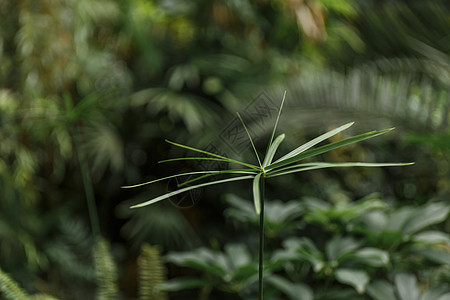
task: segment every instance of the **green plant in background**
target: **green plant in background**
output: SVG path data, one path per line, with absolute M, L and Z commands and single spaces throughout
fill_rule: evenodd
M 405 296 L 405 290 L 414 291 L 419 286 L 423 294 L 421 299 L 447 299 L 443 298 L 428 298 L 449 294 L 448 278 L 450 259 L 450 238 L 438 227 L 449 216 L 450 204 L 443 202 L 431 202 L 421 206 L 404 206 L 397 208 L 373 194 L 355 201 L 340 201 L 333 203 L 316 198 L 305 197 L 284 203 L 277 201 L 267 201 L 266 208 L 275 207 L 279 213 L 266 218 L 267 224 L 274 224 L 274 220 L 284 220 L 287 231 L 280 231 L 268 236 L 268 250 L 265 266 L 266 298 L 279 299 L 286 297 L 292 300 L 342 300 L 347 299 L 358 300 L 367 299 L 380 300 L 388 291 L 381 291 L 386 286 L 386 290 L 398 290 L 401 300 L 419 298 Z M 191 268 L 203 273 L 202 278 L 182 277 L 170 280 L 160 287 L 170 291 L 176 291 L 200 287 L 220 290 L 239 295 L 244 299 L 257 299 L 251 296 L 251 287 L 255 282 L 258 271 L 247 246 L 252 243 L 247 236 L 253 232 L 242 226 L 237 230 L 245 244 L 226 244 L 223 251 L 199 248 L 189 252 L 171 252 L 166 257 L 167 261 L 178 266 Z M 254 209 L 248 210 L 248 203 L 234 195 L 227 195 L 226 200 L 232 207 L 226 209 L 225 215 L 235 219 L 242 225 L 257 224 L 258 217 Z M 283 213 L 293 207 L 294 202 L 297 210 L 291 215 Z M 242 210 L 235 209 L 242 205 Z
M 160 251 L 155 247 L 151 246 L 145 243 L 142 248 L 142 252 L 138 259 L 138 263 L 140 271 L 139 298 L 141 300 L 167 300 L 168 298 L 164 291 L 158 290 L 158 286 L 162 284 L 166 281 L 166 271 L 160 256 Z
M 96 299 L 101 300 L 118 299 L 118 288 L 117 284 L 118 274 L 116 265 L 110 253 L 110 247 L 107 241 L 101 238 L 100 237 L 96 244 L 94 250 L 94 260 L 95 262 L 98 287 Z
M 415 276 L 407 273 L 400 273 L 395 275 L 394 280 L 394 284 L 385 281 L 379 280 L 370 285 L 368 289 L 368 294 L 375 300 L 443 300 L 450 299 L 450 289 L 443 287 L 444 286 L 425 289 L 425 292 L 419 285 Z
M 180 185 L 186 185 L 213 175 L 223 174 L 228 175 L 243 175 L 245 176 L 234 177 L 197 184 L 181 188 L 176 191 L 170 192 L 140 204 L 131 207 L 134 208 L 146 206 L 168 198 L 175 195 L 198 188 L 206 186 L 242 180 L 247 180 L 251 179 L 253 182 L 253 197 L 255 210 L 259 217 L 259 276 L 258 280 L 259 286 L 259 299 L 263 299 L 263 273 L 264 269 L 263 265 L 264 247 L 264 194 L 265 180 L 271 178 L 289 174 L 319 169 L 338 167 L 369 167 L 392 166 L 403 166 L 412 164 L 410 163 L 369 163 L 357 162 L 335 163 L 313 162 L 296 164 L 300 161 L 348 145 L 368 139 L 391 131 L 393 129 L 389 129 L 378 131 L 372 131 L 312 149 L 312 147 L 343 131 L 353 125 L 353 121 L 321 135 L 314 139 L 302 145 L 275 161 L 273 159 L 279 146 L 286 136 L 283 133 L 274 139 L 278 123 L 286 95 L 285 91 L 283 98 L 267 148 L 264 160 L 260 159 L 258 152 L 248 131 L 242 119 L 238 113 L 238 116 L 242 123 L 251 143 L 257 159 L 258 165 L 239 161 L 226 157 L 191 147 L 168 141 L 170 144 L 203 154 L 209 155 L 206 157 L 192 157 L 168 159 L 162 162 L 167 162 L 181 160 L 200 159 L 225 162 L 242 166 L 247 168 L 241 169 L 233 169 L 217 171 L 203 171 L 182 173 L 140 184 L 124 187 L 127 188 L 137 187 L 153 183 L 158 181 L 182 176 L 195 175 L 201 175 L 198 177 L 187 181 Z
M 28 295 L 19 285 L 16 281 L 11 278 L 9 274 L 5 273 L 0 269 L 0 295 L 4 296 L 8 300 L 57 300 L 57 299 L 47 294 L 41 293 L 32 295 Z
M 166 300 L 167 296 L 165 292 L 160 290 L 158 285 L 164 286 L 166 279 L 166 271 L 160 256 L 159 250 L 151 245 L 145 244 L 142 248 L 142 254 L 138 257 L 139 271 L 139 300 Z M 106 299 L 120 299 L 119 289 L 117 283 L 119 275 L 115 262 L 111 254 L 111 248 L 108 242 L 102 238 L 98 238 L 95 244 L 93 251 L 96 272 L 97 294 L 95 299 L 99 300 Z M 20 286 L 11 276 L 0 269 L 0 295 L 3 296 L 8 300 L 56 300 L 59 299 L 44 293 L 39 293 L 30 295 L 23 290 Z

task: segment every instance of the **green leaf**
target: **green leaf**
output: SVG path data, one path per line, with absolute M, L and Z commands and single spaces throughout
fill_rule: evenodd
M 279 146 L 284 139 L 285 138 L 285 134 L 280 134 L 270 146 L 266 154 L 262 167 L 264 168 L 271 163 L 274 156 Z
M 326 245 L 326 249 L 327 257 L 331 260 L 338 260 L 339 258 L 347 253 L 352 251 L 356 249 L 360 246 L 360 243 L 356 242 L 353 238 L 349 237 L 341 237 L 337 236 L 330 240 Z
M 285 166 L 299 161 L 303 159 L 307 158 L 327 152 L 348 145 L 381 135 L 390 131 L 394 129 L 393 128 L 380 131 L 373 131 L 352 137 L 336 142 L 331 143 L 314 149 L 309 150 L 291 157 L 278 161 L 269 165 L 266 169 L 269 170 Z
M 290 238 L 282 242 L 283 244 L 284 250 L 278 250 L 272 255 L 271 260 L 273 263 L 278 264 L 282 262 L 295 261 L 301 261 L 303 260 L 309 262 L 313 266 L 314 272 L 319 272 L 324 266 L 324 259 L 323 255 L 317 248 L 311 240 L 307 238 Z
M 130 207 L 133 208 L 143 207 L 157 202 L 168 198 L 181 193 L 194 189 L 206 186 L 224 183 L 240 180 L 251 179 L 254 177 L 252 176 L 240 176 L 242 177 L 237 177 L 220 180 L 200 184 L 180 189 L 176 191 L 170 192 L 145 202 L 132 206 Z
M 372 283 L 367 286 L 367 294 L 371 296 L 374 300 L 397 300 L 396 296 L 395 295 L 394 289 L 391 284 L 383 280 L 379 280 Z
M 250 169 L 244 170 L 246 169 L 233 169 L 231 170 L 226 170 L 218 171 L 218 173 L 212 174 L 206 174 L 178 184 L 178 187 L 181 187 L 203 179 L 211 176 L 223 174 L 250 174 L 254 175 L 257 173 L 256 172 Z
M 439 231 L 433 230 L 429 230 L 431 231 L 427 231 L 417 234 L 415 234 L 412 238 L 414 242 L 422 243 L 427 244 L 446 244 L 450 245 L 450 239 L 449 234 Z
M 266 281 L 289 297 L 289 299 L 294 300 L 313 300 L 314 296 L 312 291 L 310 287 L 304 284 L 300 283 L 293 283 L 287 280 L 280 276 L 276 275 L 272 275 L 268 277 L 267 276 Z
M 249 164 L 232 159 L 213 153 L 209 152 L 199 149 L 184 145 L 180 144 L 167 140 L 165 141 L 175 146 L 193 151 L 201 153 L 212 156 L 217 158 L 224 159 L 224 161 L 227 161 L 231 163 L 234 163 L 249 167 L 253 169 L 255 169 L 259 170 L 260 168 L 257 166 L 250 164 Z
M 214 275 L 220 277 L 224 277 L 227 273 L 227 266 L 224 262 L 224 255 L 221 253 L 217 253 L 209 249 L 203 248 L 198 248 L 193 251 L 187 252 L 172 252 L 166 255 L 165 258 L 167 262 L 170 262 L 179 266 L 188 267 L 203 271 Z
M 397 274 L 395 277 L 395 282 L 397 289 L 399 295 L 401 300 L 419 300 L 419 294 L 420 294 L 419 290 L 415 276 L 411 274 L 401 273 L 402 274 Z
M 342 131 L 347 129 L 355 123 L 351 122 L 339 127 L 319 136 L 295 149 L 282 157 L 275 162 L 275 163 L 295 156 L 305 151 L 319 143 L 333 136 Z
M 251 264 L 252 261 L 251 256 L 246 247 L 242 244 L 227 244 L 224 248 L 224 250 L 227 255 L 230 259 L 230 261 L 235 269 L 246 265 Z
M 214 161 L 218 161 L 229 162 L 229 160 L 227 159 L 218 158 L 206 157 L 181 157 L 179 158 L 174 158 L 158 161 L 158 163 L 162 163 L 178 161 L 185 160 L 203 160 Z
M 425 290 L 420 298 L 420 300 L 443 300 L 450 299 L 450 290 L 447 286 L 442 285 L 437 287 Z
M 419 208 L 416 212 L 408 221 L 405 225 L 403 229 L 404 233 L 408 234 L 412 234 L 421 230 L 422 229 L 431 225 L 439 223 L 445 220 L 450 211 L 450 206 L 442 203 L 434 203 L 426 205 L 424 208 Z
M 252 139 L 250 134 L 244 122 L 239 113 L 237 113 L 237 115 L 243 126 L 248 136 L 254 151 L 257 159 L 260 166 L 262 166 L 261 163 L 258 153 Z
M 428 259 L 429 260 L 439 264 L 448 265 L 450 265 L 450 250 L 449 250 L 445 248 L 441 248 L 428 246 L 429 247 L 421 247 L 417 249 L 414 249 L 414 253 L 415 253 Z
M 352 269 L 348 269 L 340 268 L 341 269 L 337 269 L 335 273 L 337 281 L 342 282 L 340 283 L 347 284 L 353 286 L 356 290 L 357 292 L 361 294 L 365 292 L 366 287 L 370 279 L 367 273 L 366 272 Z
M 258 216 L 259 214 L 260 216 L 261 208 L 261 204 L 260 185 L 260 178 L 262 174 L 263 173 L 259 173 L 254 177 L 253 184 L 253 194 L 255 210 Z
M 279 109 L 278 113 L 271 136 L 268 146 L 268 149 L 271 146 L 276 132 L 276 130 L 281 113 L 284 103 L 287 91 L 285 91 L 283 95 L 282 101 Z M 268 150 L 267 151 L 268 153 Z
M 194 175 L 205 174 L 215 175 L 218 174 L 229 174 L 227 173 L 236 174 L 255 174 L 249 170 L 237 169 L 234 170 L 224 170 L 216 171 L 218 170 L 204 171 L 197 171 L 182 173 L 165 177 L 150 181 L 138 184 L 127 186 L 123 186 L 120 188 L 135 188 L 165 180 L 178 177 Z
M 166 291 L 171 292 L 179 291 L 189 289 L 197 288 L 210 285 L 212 284 L 206 280 L 202 279 L 192 278 L 176 278 L 160 284 L 157 286 L 158 290 Z
M 334 163 L 328 163 L 317 162 L 313 163 L 307 163 L 290 166 L 284 168 L 271 171 L 267 172 L 266 178 L 269 178 L 289 174 L 313 170 L 329 168 L 348 167 L 389 167 L 404 166 L 414 164 L 412 163 L 372 163 L 356 162 Z
M 368 248 L 363 248 L 358 250 L 350 255 L 350 257 L 358 262 L 367 266 L 372 266 L 376 267 L 383 266 L 387 265 L 389 261 L 389 256 L 388 252 L 379 249 L 367 247 Z

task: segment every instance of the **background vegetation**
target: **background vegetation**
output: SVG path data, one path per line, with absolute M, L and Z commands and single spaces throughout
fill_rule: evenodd
M 170 175 L 182 169 L 217 168 L 221 166 L 190 164 L 157 164 L 164 158 L 189 155 L 164 143 L 164 138 L 239 158 L 252 155 L 240 141 L 233 114 L 240 110 L 261 148 L 266 143 L 273 125 L 272 113 L 287 89 L 286 108 L 278 128 L 292 138 L 285 143 L 288 150 L 319 134 L 350 121 L 358 121 L 349 134 L 396 126 L 397 130 L 387 136 L 323 156 L 324 161 L 416 161 L 416 166 L 405 169 L 354 169 L 312 172 L 274 181 L 267 186 L 267 223 L 268 299 L 419 299 L 446 299 L 450 282 L 449 200 L 450 196 L 449 58 L 450 48 L 450 9 L 446 1 L 263 0 L 166 1 L 126 0 L 7 0 L 0 3 L 0 294 L 6 299 L 52 297 L 66 299 L 159 299 L 252 299 L 256 287 L 252 276 L 257 257 L 255 217 L 245 208 L 252 203 L 250 187 L 245 184 L 202 190 L 199 195 L 167 201 L 144 209 L 130 210 L 129 206 L 164 192 L 172 186 L 166 182 L 141 190 L 120 190 L 120 186 Z M 152 289 L 166 277 L 179 279 L 163 284 L 168 293 Z M 225 262 L 211 269 L 211 260 Z

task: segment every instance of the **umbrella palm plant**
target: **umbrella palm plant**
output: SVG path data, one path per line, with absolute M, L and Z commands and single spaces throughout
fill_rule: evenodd
M 259 249 L 259 299 L 263 300 L 263 270 L 264 238 L 264 192 L 265 180 L 284 175 L 312 170 L 339 167 L 372 167 L 395 166 L 405 166 L 413 163 L 374 163 L 354 162 L 336 163 L 316 162 L 298 163 L 302 160 L 348 145 L 390 132 L 393 128 L 377 131 L 373 131 L 351 137 L 315 148 L 312 147 L 349 128 L 355 122 L 350 122 L 323 134 L 296 148 L 275 161 L 273 159 L 280 144 L 285 139 L 285 134 L 281 134 L 274 138 L 286 95 L 285 91 L 281 104 L 264 158 L 261 160 L 248 130 L 239 114 L 237 114 L 249 138 L 257 159 L 258 165 L 251 164 L 188 146 L 169 141 L 170 144 L 205 155 L 207 157 L 189 157 L 168 159 L 161 162 L 193 159 L 219 161 L 238 165 L 244 167 L 225 170 L 210 170 L 182 173 L 130 186 L 124 186 L 124 188 L 133 188 L 181 176 L 198 176 L 179 185 L 180 189 L 162 195 L 142 203 L 132 206 L 131 208 L 143 207 L 191 190 L 207 186 L 242 180 L 252 180 L 254 207 L 260 218 L 259 231 L 260 244 Z M 214 175 L 225 175 L 227 178 L 201 183 L 191 184 Z

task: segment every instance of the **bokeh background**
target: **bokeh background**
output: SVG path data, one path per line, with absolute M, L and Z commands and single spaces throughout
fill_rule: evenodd
M 155 245 L 161 255 L 174 251 L 192 251 L 199 246 L 219 250 L 228 243 L 249 241 L 243 229 L 223 214 L 228 205 L 224 196 L 231 194 L 251 203 L 251 183 L 206 188 L 182 198 L 132 210 L 129 206 L 166 192 L 173 183 L 162 182 L 142 189 L 121 189 L 122 185 L 133 184 L 205 166 L 188 163 L 157 164 L 159 160 L 191 154 L 165 143 L 165 139 L 251 161 L 255 160 L 248 144 L 236 143 L 245 134 L 236 127 L 235 111 L 241 112 L 252 129 L 258 148 L 263 150 L 273 124 L 276 111 L 286 90 L 286 105 L 277 128 L 288 135 L 280 152 L 284 152 L 326 131 L 350 121 L 357 123 L 340 138 L 374 129 L 397 128 L 388 135 L 320 157 L 326 161 L 366 161 L 417 162 L 413 167 L 378 169 L 352 169 L 311 172 L 275 180 L 267 185 L 267 199 L 285 201 L 315 196 L 330 203 L 349 203 L 375 192 L 393 208 L 420 207 L 431 202 L 448 203 L 450 199 L 450 96 L 450 6 L 446 0 L 360 0 L 196 0 L 192 1 L 152 0 L 1 0 L 0 5 L 0 268 L 28 294 L 45 293 L 62 299 L 146 299 L 139 290 L 141 254 Z M 196 289 L 192 292 L 172 292 L 169 299 L 251 299 L 239 290 L 204 291 L 201 296 Z M 201 277 L 202 273 L 164 263 L 167 278 L 192 273 Z M 448 239 L 450 224 L 445 215 L 434 229 Z M 102 282 L 114 282 L 113 294 L 101 295 Z M 439 282 L 450 283 L 448 266 Z M 314 289 L 323 289 L 322 280 L 308 283 Z M 248 245 L 256 260 L 257 245 L 250 240 Z M 371 299 L 368 295 L 359 293 L 356 297 Z M 272 299 L 286 299 L 284 294 Z

